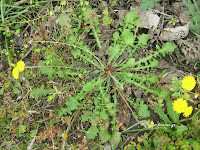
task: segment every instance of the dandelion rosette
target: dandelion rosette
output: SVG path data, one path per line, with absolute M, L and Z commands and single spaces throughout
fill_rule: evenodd
M 188 108 L 188 104 L 186 100 L 184 100 L 181 98 L 177 99 L 175 102 L 174 100 L 173 106 L 173 110 L 180 114 L 180 113 L 184 113 L 187 108 Z
M 182 85 L 183 89 L 189 91 L 193 90 L 196 85 L 196 81 L 194 77 L 192 76 L 187 76 L 185 77 L 184 77 L 182 81 Z

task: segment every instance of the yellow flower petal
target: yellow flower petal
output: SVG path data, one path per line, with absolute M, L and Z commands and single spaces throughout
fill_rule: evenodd
M 23 71 L 24 69 L 25 64 L 24 63 L 21 59 L 17 64 L 16 68 L 20 71 L 19 72 Z
M 154 126 L 153 127 L 154 123 L 155 122 L 151 121 L 148 127 L 149 128 L 153 128 Z
M 196 81 L 194 77 L 192 76 L 187 76 L 185 77 L 184 77 L 182 81 L 182 85 L 183 89 L 189 91 L 193 90 L 196 85 Z
M 67 138 L 69 136 L 67 134 L 63 133 L 62 136 L 63 138 Z
M 15 68 L 12 70 L 12 74 L 15 79 L 18 79 L 19 77 L 19 72 L 17 68 Z
M 187 107 L 187 108 L 183 114 L 184 117 L 189 117 L 191 114 L 193 110 L 193 108 L 194 107 L 191 106 Z
M 187 110 L 188 105 L 187 101 L 182 99 L 183 98 L 181 98 L 177 99 L 175 102 L 174 100 L 173 106 L 173 110 L 177 112 L 177 113 L 181 113 L 185 112 L 186 108 Z

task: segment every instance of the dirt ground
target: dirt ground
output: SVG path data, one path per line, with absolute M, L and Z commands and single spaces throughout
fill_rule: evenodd
M 159 66 L 152 71 L 152 73 L 158 73 L 163 75 L 162 77 L 168 80 L 172 80 L 172 77 L 176 77 L 181 80 L 185 75 L 196 74 L 200 69 L 199 59 L 200 57 L 200 38 L 188 29 L 192 24 L 189 17 L 184 12 L 187 8 L 182 4 L 182 0 L 162 0 L 155 4 L 154 7 L 147 10 L 140 10 L 139 15 L 143 23 L 143 27 L 138 30 L 139 34 L 145 33 L 150 35 L 148 43 L 144 48 L 140 48 L 136 55 L 138 58 L 144 56 L 151 49 L 155 50 L 156 45 L 161 45 L 166 42 L 169 41 L 178 46 L 175 53 L 165 55 L 167 57 L 157 58 L 159 61 Z M 141 0 L 120 0 L 116 2 L 111 0 L 103 1 L 89 1 L 89 5 L 93 8 L 97 8 L 97 14 L 107 9 L 112 21 L 110 25 L 104 25 L 101 21 L 98 28 L 102 31 L 100 39 L 105 47 L 103 51 L 96 50 L 94 54 L 100 58 L 108 54 L 109 40 L 111 40 L 113 33 L 120 27 L 120 23 L 129 11 L 140 7 L 141 3 Z M 38 40 L 42 41 L 50 35 L 53 29 L 53 25 L 52 24 L 56 18 L 52 15 L 42 23 L 44 24 L 36 24 L 37 29 L 31 28 L 29 24 L 23 27 L 23 32 L 20 33 L 20 36 L 14 35 L 15 40 L 14 45 L 14 49 L 25 54 L 22 59 L 26 62 L 30 62 L 33 66 L 37 64 L 39 60 L 43 60 L 46 53 L 42 52 L 37 55 L 31 52 L 31 48 L 35 46 L 31 44 L 32 37 L 36 36 L 36 30 L 40 30 L 37 34 Z M 79 112 L 68 135 L 68 144 L 79 145 L 79 148 L 73 148 L 76 149 L 91 149 L 98 144 L 97 139 L 90 140 L 86 140 L 84 132 L 81 130 L 83 125 L 85 130 L 89 129 L 90 123 L 86 122 L 81 124 L 81 116 L 82 112 Z M 138 122 L 133 117 L 128 107 L 121 98 L 118 97 L 118 110 L 119 108 L 118 116 L 121 126 L 119 132 Z M 42 113 L 42 116 L 46 118 L 50 117 L 54 111 L 56 103 L 54 102 L 48 104 L 44 101 L 30 100 L 29 103 L 32 109 Z M 133 85 L 127 86 L 123 91 L 128 98 L 135 99 L 139 98 L 147 104 L 149 95 L 145 93 L 145 91 Z M 52 141 L 50 133 L 43 133 L 40 137 L 41 142 L 37 142 L 44 146 L 35 149 L 49 149 L 44 147 L 50 147 Z M 72 55 L 69 51 L 62 55 L 63 49 L 70 48 L 67 46 L 63 46 L 55 45 L 55 49 L 62 49 L 58 55 L 64 58 L 63 62 L 67 63 L 71 63 L 71 59 Z M 137 137 L 142 135 L 146 132 L 141 131 L 136 133 L 127 133 L 125 138 L 123 136 L 124 145 L 127 145 L 131 140 L 136 141 Z M 1 62 L 0 70 L 5 73 L 9 67 L 9 62 L 5 54 L 1 53 Z M 96 42 L 90 35 L 86 35 L 84 42 L 92 47 L 96 47 Z M 145 119 L 153 120 L 157 122 L 161 121 L 158 114 L 156 114 L 151 108 L 150 110 L 151 116 Z M 21 142 L 22 140 L 25 144 L 27 141 L 26 137 L 14 137 L 14 139 L 10 139 L 10 143 L 16 144 Z M 42 84 L 46 84 L 49 80 L 46 78 L 42 78 L 41 80 L 33 81 L 32 85 L 40 87 Z M 59 125 L 59 129 L 53 128 L 55 134 L 59 130 L 65 130 L 67 125 L 67 120 L 65 120 Z M 27 11 L 26 15 L 30 14 L 31 15 L 33 11 L 37 14 L 44 13 L 45 8 L 42 7 L 38 10 Z M 57 80 L 56 79 L 50 84 L 57 87 L 56 83 L 62 83 L 67 85 L 71 81 Z M 25 117 L 29 123 L 28 119 L 38 120 L 42 118 L 33 113 L 30 118 Z M 5 142 L 6 138 L 4 138 L 3 142 L 0 142 L 4 147 L 11 147 L 7 149 L 12 149 L 12 146 Z M 107 150 L 111 149 L 110 145 L 105 144 L 103 149 Z M 52 131 L 52 129 L 47 129 L 45 123 L 43 123 L 43 130 Z M 74 0 L 68 2 L 68 6 L 73 6 Z M 20 59 L 20 53 L 16 53 L 15 58 Z M 64 103 L 60 94 L 59 96 L 60 104 Z M 37 70 L 32 70 L 36 77 L 38 76 Z M 15 97 L 19 103 L 22 98 L 20 97 Z M 52 4 L 56 6 L 58 2 L 53 0 Z M 133 129 L 139 129 L 142 127 L 138 125 Z M 49 137 L 44 140 L 42 141 L 42 136 Z M 57 143 L 63 143 L 63 140 L 57 140 Z M 162 82 L 163 86 L 169 84 L 166 82 Z M 2 84 L 6 82 L 6 80 L 2 78 Z M 21 82 L 21 86 L 25 86 L 25 82 Z M 5 102 L 6 96 L 1 97 Z M 72 94 L 72 91 L 68 91 L 68 95 Z M 12 105 L 16 104 L 13 102 L 8 102 Z M 5 37 L 0 37 L 1 42 Z M 60 145 L 53 145 L 56 147 L 60 147 Z M 26 46 L 25 50 L 23 50 L 25 44 Z M 45 46 L 48 44 L 41 43 Z M 10 55 L 14 55 L 13 51 Z M 7 96 L 8 100 L 11 96 Z M 139 117 L 138 120 L 143 119 Z M 45 7 L 49 7 L 46 4 Z M 25 42 L 24 39 L 28 39 Z M 78 66 L 81 64 L 75 64 Z M 36 127 L 38 126 L 34 125 L 32 126 Z M 90 77 L 94 78 L 95 76 Z M 8 90 L 7 93 L 9 95 Z

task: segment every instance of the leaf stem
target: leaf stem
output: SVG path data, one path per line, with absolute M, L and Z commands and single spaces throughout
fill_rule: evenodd
M 90 54 L 94 57 L 95 57 L 95 59 L 99 62 L 101 66 L 104 66 L 102 67 L 98 66 L 99 69 L 103 69 L 105 67 L 103 63 L 102 63 L 100 59 L 91 52 L 88 50 L 78 46 L 66 43 L 59 42 L 47 41 L 31 41 L 31 43 L 35 43 L 33 42 L 37 43 L 41 42 L 41 43 L 45 42 L 48 43 L 61 44 L 66 45 L 80 49 Z
M 98 46 L 100 50 L 101 52 L 102 50 L 102 49 L 99 38 L 98 39 L 97 33 L 93 25 L 94 35 L 95 33 L 95 38 L 97 42 Z

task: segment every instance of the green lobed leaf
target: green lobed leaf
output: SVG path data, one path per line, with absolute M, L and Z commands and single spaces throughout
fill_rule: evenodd
M 114 146 L 118 145 L 121 140 L 121 132 L 120 132 L 116 130 L 114 130 L 110 139 L 110 142 L 112 146 Z
M 40 88 L 36 88 L 32 90 L 31 94 L 34 98 L 38 98 L 44 96 L 45 96 L 49 93 L 53 93 L 56 91 L 53 89 L 44 89 L 44 84 L 42 84 Z
M 199 150 L 200 148 L 200 143 L 197 141 L 193 141 L 192 148 L 193 146 L 193 150 Z
M 87 111 L 82 112 L 85 113 L 81 115 L 82 121 L 84 122 L 89 120 L 90 116 L 91 115 L 87 114 Z
M 103 14 L 107 16 L 108 14 L 108 10 L 103 10 Z
M 142 0 L 142 2 L 140 6 L 140 7 L 142 10 L 146 10 L 148 8 L 153 8 L 154 6 L 154 2 L 158 2 L 161 0 Z
M 93 100 L 94 105 L 97 106 L 101 103 L 101 99 L 97 97 L 96 96 Z
M 92 9 L 91 8 L 87 8 L 86 11 L 83 12 L 84 19 L 83 17 L 84 21 L 85 21 L 89 18 L 90 14 L 92 11 Z
M 58 77 L 63 78 L 64 76 L 63 71 L 61 70 L 56 72 L 58 75 Z
M 174 91 L 179 91 L 181 89 L 177 86 L 175 85 L 172 85 L 171 89 L 170 87 L 170 91 L 176 92 Z
M 133 34 L 130 30 L 131 29 L 124 29 L 122 33 L 121 37 L 125 45 L 126 44 L 132 46 L 133 46 L 134 39 L 134 35 Z
M 144 33 L 140 35 L 138 35 L 137 39 L 138 37 L 139 43 L 140 43 L 145 46 L 146 46 L 149 39 L 149 34 L 144 34 Z
M 148 110 L 148 106 L 145 104 L 140 103 L 140 107 L 139 110 L 138 115 L 144 118 L 147 117 L 151 116 L 150 115 L 150 111 Z
M 94 9 L 92 9 L 88 7 L 87 7 L 85 11 L 83 13 L 83 17 L 84 21 L 88 21 L 84 23 L 88 23 L 87 24 L 93 23 L 93 25 L 97 26 L 99 24 L 98 17 L 98 16 L 94 18 L 96 19 L 93 19 L 94 17 L 92 19 L 91 14 L 93 10 Z
M 21 134 L 25 132 L 26 132 L 26 125 L 22 125 L 22 123 L 19 127 L 19 134 Z
M 177 130 L 176 131 L 176 136 L 180 136 L 182 132 L 186 131 L 188 129 L 187 126 L 182 125 L 180 126 L 176 126 Z
M 79 104 L 80 105 L 76 98 L 73 97 L 69 97 L 66 103 L 65 103 L 67 107 L 68 110 L 72 111 L 78 108 Z
M 111 138 L 111 134 L 110 136 L 108 129 L 103 129 L 102 127 L 100 128 L 99 137 L 100 139 L 102 144 L 109 140 Z
M 91 81 L 86 83 L 83 87 L 83 91 L 87 91 L 85 92 L 91 91 L 95 88 L 96 84 L 97 84 L 96 79 L 95 79 L 91 80 Z
M 48 93 L 44 92 L 44 84 L 42 84 L 40 88 L 33 89 L 32 92 L 31 92 L 34 97 L 35 98 L 39 98 L 40 97 L 48 95 L 46 94 Z
M 63 115 L 67 115 L 67 113 L 72 114 L 71 111 L 70 111 L 66 108 L 60 107 L 62 108 L 58 109 L 57 108 L 58 114 L 59 117 L 63 117 Z
M 109 61 L 110 62 L 111 62 L 118 58 L 120 54 L 120 49 L 121 51 L 120 46 L 121 45 L 116 45 L 114 46 L 110 46 L 109 49 L 110 54 Z
M 158 67 L 159 63 L 159 61 L 155 59 L 149 61 L 150 63 L 150 65 L 152 69 L 156 67 Z
M 140 59 L 133 64 L 138 67 L 134 68 L 135 69 L 147 69 L 151 67 L 152 68 L 157 67 L 159 63 L 158 62 L 155 58 L 158 56 L 160 56 L 160 52 L 164 57 L 166 53 L 173 52 L 175 49 L 176 47 L 177 46 L 169 42 L 165 43 L 162 47 L 162 50 L 158 45 L 157 47 L 158 51 L 152 51 L 152 54 L 146 54 L 146 57 L 140 58 L 138 58 Z
M 134 58 L 130 58 L 125 65 L 125 66 L 130 67 L 134 67 L 135 65 L 135 59 Z
M 154 6 L 154 2 L 147 0 L 142 0 L 142 2 L 140 6 L 141 9 L 144 10 L 148 9 L 149 8 L 153 8 Z
M 136 10 L 129 11 L 126 15 L 124 19 L 124 22 L 127 24 L 135 25 L 133 24 L 137 23 L 138 20 L 136 20 L 140 17 L 138 15 L 139 9 L 134 9 Z
M 167 100 L 168 97 L 169 99 L 170 95 L 170 91 L 167 89 L 162 89 L 159 93 L 159 97 L 161 97 L 165 100 Z
M 109 103 L 107 104 L 106 105 L 107 109 L 109 110 L 113 109 L 114 105 L 114 103 Z
M 181 93 L 180 95 L 180 92 L 175 92 L 171 95 L 174 97 L 180 97 Z
M 89 139 L 94 139 L 97 135 L 98 132 L 99 134 L 99 130 L 96 126 L 92 125 L 91 126 L 88 131 L 84 132 L 86 133 L 86 138 Z
M 33 130 L 31 130 L 30 133 L 30 137 L 35 137 L 37 133 L 35 129 Z
M 174 51 L 177 46 L 176 45 L 171 43 L 172 42 L 166 42 L 166 43 L 162 45 L 162 49 L 159 51 L 165 58 L 166 53 L 169 53 Z
M 0 91 L 0 95 L 3 95 L 4 91 L 4 90 L 3 86 Z
M 67 27 L 71 28 L 71 20 L 68 15 L 64 14 L 61 14 L 59 18 L 59 23 L 61 27 L 67 26 Z
M 74 36 L 69 36 L 67 39 L 67 43 L 72 44 L 72 45 L 76 43 L 76 37 Z
M 148 74 L 147 77 L 147 78 L 150 83 L 154 83 L 154 84 L 158 82 L 159 81 L 158 77 L 157 77 L 153 75 Z
M 79 57 L 81 53 L 80 49 L 72 49 L 71 52 L 75 59 Z
M 117 30 L 113 35 L 113 41 L 115 41 L 116 42 L 119 38 L 119 32 Z
M 100 116 L 103 120 L 106 120 L 108 117 L 109 116 L 106 110 L 107 109 L 103 109 L 102 111 L 101 109 Z

